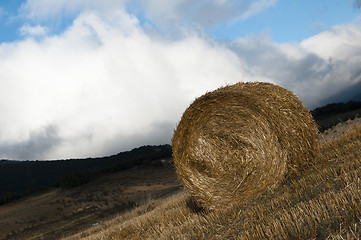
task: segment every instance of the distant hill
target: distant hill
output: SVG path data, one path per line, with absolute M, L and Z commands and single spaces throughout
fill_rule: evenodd
M 323 131 L 341 122 L 347 121 L 349 119 L 353 119 L 357 117 L 361 117 L 361 102 L 355 101 L 350 101 L 346 103 L 342 102 L 338 103 L 327 104 L 326 106 L 320 107 L 313 110 L 311 112 L 321 131 Z
M 113 172 L 102 176 L 89 183 L 70 189 L 51 189 L 28 195 L 17 201 L 4 205 L 0 205 L 0 240 L 47 239 L 56 240 L 86 229 L 90 226 L 95 226 L 120 214 L 124 214 L 137 207 L 150 202 L 146 207 L 147 211 L 156 206 L 155 201 L 160 201 L 165 197 L 169 196 L 182 190 L 174 169 L 169 165 L 164 165 L 144 164 L 124 171 Z M 156 160 L 151 163 L 161 162 Z
M 144 146 L 128 151 L 119 153 L 115 155 L 105 157 L 81 159 L 74 159 L 50 161 L 24 161 L 0 160 L 0 199 L 7 193 L 14 193 L 20 196 L 31 192 L 45 189 L 55 185 L 62 181 L 71 180 L 75 181 L 79 180 L 79 176 L 84 177 L 90 176 L 89 173 L 96 173 L 116 171 L 128 168 L 159 159 L 171 157 L 171 145 L 161 145 L 157 146 Z

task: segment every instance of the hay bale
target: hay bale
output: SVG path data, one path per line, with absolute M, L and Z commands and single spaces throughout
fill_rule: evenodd
M 178 176 L 189 192 L 204 206 L 210 209 L 224 208 L 246 203 L 263 191 L 276 185 L 286 177 L 302 172 L 311 164 L 318 152 L 318 133 L 317 126 L 309 112 L 293 93 L 281 87 L 268 83 L 240 83 L 233 85 L 227 86 L 205 94 L 194 101 L 184 113 L 174 133 L 172 141 L 174 162 Z

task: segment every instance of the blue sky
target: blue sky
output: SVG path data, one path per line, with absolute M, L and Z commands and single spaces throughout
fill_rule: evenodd
M 259 12 L 247 18 L 234 15 L 212 24 L 204 24 L 205 30 L 210 36 L 220 41 L 234 39 L 252 34 L 265 34 L 271 36 L 274 41 L 279 43 L 292 42 L 299 42 L 322 31 L 326 30 L 336 25 L 349 23 L 355 20 L 359 16 L 360 12 L 354 1 L 350 0 L 313 1 L 309 0 L 303 1 L 298 0 L 284 1 L 269 1 L 269 7 L 263 9 Z M 23 37 L 19 30 L 24 24 L 40 24 L 47 27 L 52 33 L 59 34 L 72 24 L 72 21 L 82 9 L 69 13 L 63 12 L 60 17 L 54 18 L 49 21 L 45 21 L 42 19 L 30 19 L 25 17 L 21 5 L 25 4 L 26 0 L 2 0 L 0 3 L 0 42 L 6 42 L 18 40 Z M 144 15 L 145 8 L 137 1 L 133 1 L 138 3 L 128 2 L 124 4 L 130 14 L 135 14 L 141 22 L 141 24 L 150 23 L 155 27 L 159 27 L 152 19 Z M 183 24 L 190 24 L 197 13 L 197 7 L 190 7 L 189 14 L 179 21 Z
M 319 1 L 321 0 L 314 1 L 310 0 L 300 1 L 293 0 L 289 1 L 283 1 L 279 1 L 272 6 L 252 17 L 235 23 L 224 23 L 209 29 L 209 33 L 217 39 L 233 39 L 246 36 L 250 34 L 263 34 L 270 35 L 274 41 L 281 43 L 290 42 L 299 42 L 322 31 L 324 31 L 336 25 L 352 22 L 361 12 L 352 6 L 352 1 Z
M 0 0 L 0 113 L 0 158 L 19 159 L 52 159 L 97 156 L 113 154 L 142 145 L 169 143 L 174 129 L 186 107 L 198 96 L 224 85 L 244 81 L 265 81 L 280 85 L 294 92 L 309 109 L 337 101 L 345 101 L 360 94 L 361 78 L 361 0 L 306 0 L 302 1 L 292 0 L 204 0 L 200 1 L 184 0 L 71 0 Z

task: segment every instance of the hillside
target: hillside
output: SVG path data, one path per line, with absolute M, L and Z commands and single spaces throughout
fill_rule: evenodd
M 180 186 L 175 173 L 170 165 L 160 163 L 161 164 L 146 165 L 142 165 L 123 171 L 108 174 L 93 181 L 87 184 L 70 189 L 64 189 L 54 188 L 48 191 L 30 195 L 15 202 L 0 206 L 0 239 L 57 239 L 87 229 L 89 226 L 96 225 L 136 207 L 167 196 L 178 191 Z
M 66 240 L 85 239 L 358 239 L 361 235 L 360 223 L 361 219 L 361 194 L 360 190 L 361 164 L 361 124 L 349 124 L 350 128 L 346 132 L 344 127 L 340 124 L 327 134 L 337 133 L 334 137 L 324 138 L 321 148 L 321 155 L 312 167 L 304 175 L 285 180 L 282 185 L 263 194 L 250 202 L 245 206 L 227 211 L 205 211 L 194 206 L 187 193 L 181 191 L 166 199 L 159 200 L 151 203 L 158 205 L 149 209 L 140 207 L 130 212 L 99 224 L 71 237 L 65 238 Z
M 288 179 L 280 186 L 263 194 L 245 206 L 228 212 L 218 211 L 208 212 L 196 205 L 183 189 L 169 160 L 170 146 L 146 146 L 105 158 L 51 161 L 0 161 L 0 169 L 4 174 L 0 182 L 4 189 L 11 182 L 5 177 L 11 170 L 5 171 L 2 166 L 14 164 L 21 166 L 18 171 L 13 167 L 14 178 L 24 175 L 27 179 L 20 178 L 15 179 L 26 184 L 32 179 L 42 180 L 41 174 L 34 178 L 34 173 L 25 167 L 33 164 L 49 175 L 56 173 L 56 167 L 49 172 L 47 166 L 73 163 L 72 173 L 49 181 L 43 178 L 47 184 L 42 191 L 29 194 L 19 200 L 0 206 L 0 239 L 146 239 L 222 239 L 352 239 L 361 236 L 360 224 L 361 214 L 359 186 L 361 146 L 361 117 L 341 123 L 340 114 L 346 114 L 350 118 L 357 117 L 358 110 L 328 112 L 335 107 L 332 105 L 320 110 L 317 117 L 326 121 L 332 119 L 333 128 L 323 131 L 321 135 L 322 153 L 312 169 L 303 175 Z M 75 183 L 61 188 L 53 186 L 55 182 Z M 87 181 L 78 183 L 84 176 Z M 122 159 L 118 156 L 129 156 Z
M 171 157 L 171 149 L 170 145 L 162 145 L 158 146 L 144 146 L 128 151 L 119 153 L 115 155 L 97 158 L 77 159 L 60 160 L 50 161 L 18 161 L 0 160 L 0 206 L 1 204 L 1 198 L 7 193 L 22 195 L 33 192 L 46 189 L 55 185 L 74 185 L 83 183 L 90 180 L 89 177 L 97 177 L 105 173 L 126 169 L 143 164 L 143 162 L 150 162 L 154 160 Z
M 356 118 L 361 116 L 361 102 L 357 101 L 350 101 L 346 103 L 341 102 L 337 103 L 328 104 L 322 107 L 317 108 L 311 111 L 314 119 L 317 123 L 321 132 L 322 132 L 336 125 L 341 122 L 347 121 L 347 120 Z

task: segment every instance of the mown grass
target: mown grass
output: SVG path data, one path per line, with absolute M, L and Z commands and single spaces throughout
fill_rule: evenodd
M 74 239 L 360 239 L 361 233 L 361 125 L 358 125 L 332 141 L 324 142 L 321 148 L 321 155 L 308 171 L 286 180 L 277 188 L 271 189 L 241 207 L 226 210 L 220 209 L 212 211 L 195 211 L 189 204 L 189 195 L 183 191 L 166 199 L 152 201 L 132 211 L 100 224 L 74 236 L 66 239 Z

